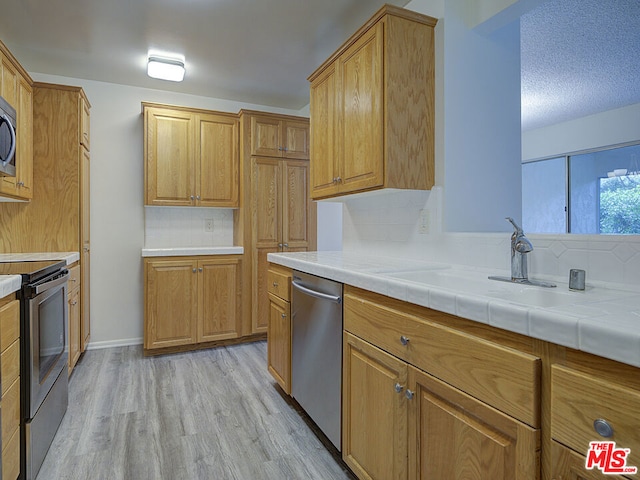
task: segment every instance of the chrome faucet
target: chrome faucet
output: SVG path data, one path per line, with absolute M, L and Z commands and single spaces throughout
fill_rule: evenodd
M 526 282 L 528 278 L 527 258 L 526 254 L 532 251 L 533 247 L 531 243 L 526 237 L 521 227 L 510 217 L 506 217 L 506 220 L 510 222 L 514 227 L 514 231 L 511 236 L 511 280 L 515 282 Z
M 489 276 L 489 279 L 515 283 L 545 287 L 555 287 L 556 285 L 551 283 L 528 279 L 527 254 L 533 250 L 533 246 L 529 240 L 525 235 L 521 227 L 510 217 L 505 218 L 512 224 L 514 231 L 511 236 L 511 277 Z

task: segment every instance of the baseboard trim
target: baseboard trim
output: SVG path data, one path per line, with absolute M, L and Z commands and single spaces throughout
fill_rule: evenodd
M 95 350 L 127 346 L 142 345 L 143 343 L 143 337 L 138 338 L 124 339 L 106 341 L 94 342 L 90 342 L 87 346 L 86 350 Z

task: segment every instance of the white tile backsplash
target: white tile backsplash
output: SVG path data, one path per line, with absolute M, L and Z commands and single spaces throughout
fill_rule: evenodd
M 216 208 L 154 207 L 145 207 L 145 248 L 196 247 L 219 246 L 233 246 L 233 210 Z M 206 231 L 205 222 L 210 219 L 213 223 L 213 231 Z
M 424 261 L 434 261 L 492 269 L 508 273 L 510 266 L 510 231 L 495 233 L 442 233 L 442 190 L 438 186 L 430 191 L 411 191 L 395 190 L 374 195 L 343 200 L 343 251 L 369 255 L 379 255 Z M 569 235 L 527 234 L 535 249 L 529 255 L 529 277 L 568 282 L 569 270 L 573 268 L 586 270 L 586 284 L 614 284 L 618 288 L 640 292 L 640 236 Z M 421 226 L 424 222 L 421 216 L 423 211 L 427 212 L 427 234 Z

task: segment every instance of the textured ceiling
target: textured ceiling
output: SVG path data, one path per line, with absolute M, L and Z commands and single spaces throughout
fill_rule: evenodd
M 0 37 L 28 71 L 152 88 L 299 110 L 310 102 L 307 77 L 386 1 L 384 0 L 27 0 L 3 0 L 0 21 Z M 147 78 L 145 71 L 147 55 L 150 50 L 184 55 L 187 72 L 183 83 L 174 83 Z M 406 5 L 408 0 L 386 0 L 394 5 Z
M 523 131 L 640 102 L 640 0 L 549 0 L 521 18 L 522 118 Z

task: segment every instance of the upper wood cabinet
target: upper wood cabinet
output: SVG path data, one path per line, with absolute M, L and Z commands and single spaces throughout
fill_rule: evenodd
M 386 4 L 310 77 L 311 117 L 311 181 L 313 198 L 324 198 L 382 188 L 429 189 L 434 185 L 434 60 L 433 31 L 436 19 Z
M 256 115 L 251 116 L 251 155 L 264 156 L 298 159 L 309 159 L 309 123 L 306 121 L 298 121 L 291 119 L 284 119 L 280 116 Z
M 238 115 L 177 107 L 158 106 L 151 104 L 143 104 L 145 131 L 145 205 L 223 207 L 238 207 L 239 177 L 238 128 Z
M 0 41 L 0 95 L 16 110 L 17 122 L 16 128 L 18 133 L 16 151 L 16 177 L 0 176 L 0 195 L 18 200 L 30 200 L 33 196 L 33 95 L 32 82 L 28 75 Z

